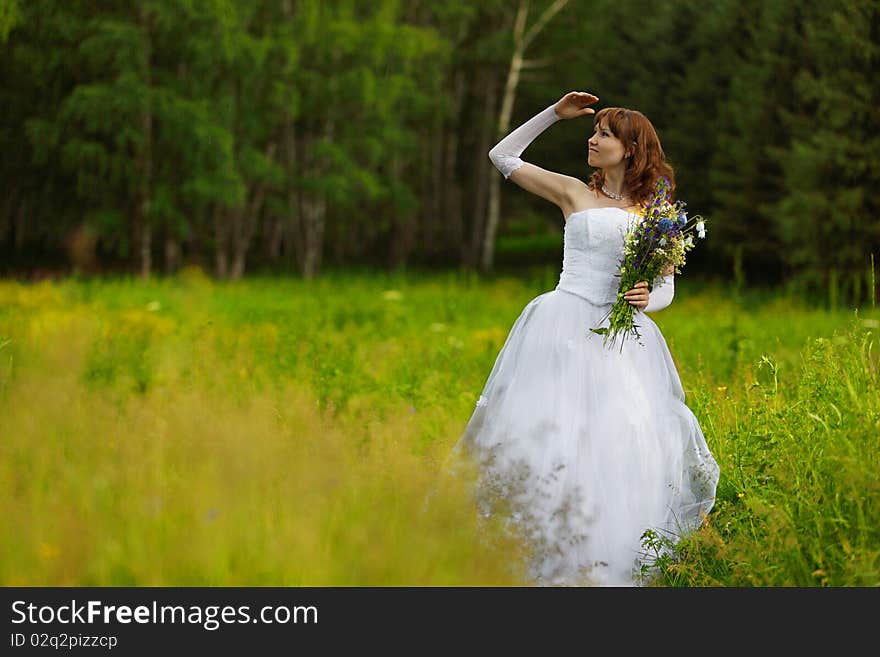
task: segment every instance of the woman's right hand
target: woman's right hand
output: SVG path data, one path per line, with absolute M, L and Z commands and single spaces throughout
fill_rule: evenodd
M 596 103 L 599 100 L 597 96 L 586 92 L 576 92 L 572 91 L 562 97 L 554 106 L 554 110 L 560 119 L 569 119 L 589 114 L 595 114 L 595 110 L 586 106 Z

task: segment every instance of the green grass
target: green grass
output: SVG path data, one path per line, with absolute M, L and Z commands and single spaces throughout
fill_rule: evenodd
M 512 585 L 520 583 L 519 547 L 499 532 L 479 530 L 466 491 L 441 475 L 443 460 L 463 429 L 510 326 L 529 299 L 553 287 L 558 271 L 544 268 L 527 277 L 482 279 L 471 274 L 331 274 L 314 281 L 257 278 L 234 284 L 215 284 L 194 269 L 165 280 L 69 280 L 31 285 L 0 281 L 0 500 L 6 521 L 0 535 L 2 585 Z M 877 585 L 880 581 L 880 492 L 876 478 L 880 456 L 880 349 L 876 344 L 879 313 L 812 309 L 791 298 L 762 292 L 733 294 L 725 286 L 677 280 L 675 303 L 652 317 L 664 332 L 692 408 L 722 469 L 717 503 L 704 528 L 682 543 L 678 560 L 664 560 L 657 585 Z

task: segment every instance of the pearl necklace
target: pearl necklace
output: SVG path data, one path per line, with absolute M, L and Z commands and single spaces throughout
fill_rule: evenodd
M 625 197 L 622 195 L 616 194 L 612 192 L 607 189 L 604 183 L 603 183 L 601 188 L 603 193 L 604 193 L 611 198 L 617 201 L 622 201 Z

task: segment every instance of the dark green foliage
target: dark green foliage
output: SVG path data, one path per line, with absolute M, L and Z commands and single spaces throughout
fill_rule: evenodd
M 65 255 L 74 269 L 90 270 L 90 248 L 101 266 L 144 270 L 145 255 L 170 272 L 191 261 L 235 277 L 249 270 L 318 272 L 322 258 L 338 265 L 474 264 L 487 211 L 487 150 L 495 138 L 518 3 L 279 0 L 152 1 L 139 3 L 29 0 L 3 0 L 0 4 L 0 142 L 4 191 L 0 199 L 0 265 L 5 273 L 59 266 Z M 878 294 L 870 273 L 870 256 L 880 259 L 880 209 L 873 191 L 880 183 L 878 63 L 880 7 L 870 0 L 807 0 L 797 3 L 721 0 L 714 2 L 570 2 L 531 43 L 516 93 L 512 125 L 518 125 L 571 89 L 588 90 L 600 96 L 600 105 L 637 108 L 652 120 L 677 175 L 679 196 L 711 222 L 709 240 L 691 255 L 688 273 L 772 285 L 783 283 L 828 306 L 869 304 Z M 513 185 L 504 185 L 499 264 L 557 262 L 559 253 L 548 240 L 560 225 L 558 210 Z M 530 148 L 526 156 L 536 164 L 585 179 L 588 118 L 555 125 Z M 550 4 L 529 2 L 528 25 Z

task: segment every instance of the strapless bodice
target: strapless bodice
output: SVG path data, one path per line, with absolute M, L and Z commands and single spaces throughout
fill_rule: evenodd
M 610 207 L 584 209 L 573 213 L 566 220 L 564 231 L 563 265 L 557 289 L 576 294 L 596 305 L 613 304 L 617 295 L 620 281 L 619 273 L 624 251 L 626 234 L 638 219 L 638 214 L 620 208 Z

